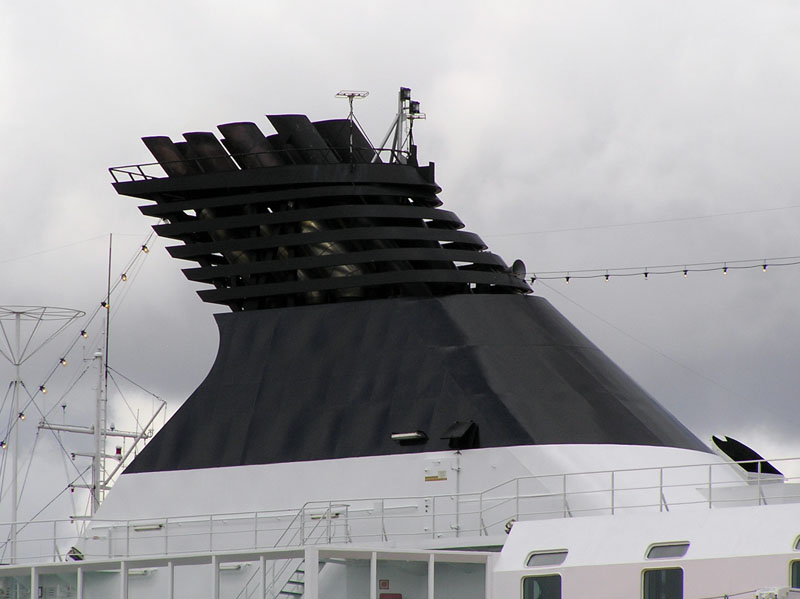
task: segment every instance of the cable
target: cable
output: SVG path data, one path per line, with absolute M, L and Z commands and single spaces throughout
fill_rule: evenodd
M 746 402 L 750 401 L 734 390 L 728 387 L 708 376 L 675 359 L 662 351 L 634 336 L 595 313 L 574 300 L 565 295 L 546 283 L 543 283 L 544 286 L 593 317 L 615 330 L 624 336 L 659 355 L 676 365 L 688 371 L 702 379 L 720 388 L 734 396 Z
M 71 247 L 106 237 L 104 235 L 99 235 L 97 236 L 74 242 L 53 248 L 44 249 L 30 254 L 0 260 L 0 264 L 3 264 L 36 256 L 61 250 L 70 247 Z
M 544 230 L 523 232 L 482 235 L 487 238 L 496 237 L 511 237 L 557 233 L 604 229 L 621 228 L 646 225 L 703 220 L 721 217 L 745 215 L 768 212 L 788 210 L 800 208 L 800 205 L 792 205 L 788 206 L 765 208 L 730 212 L 716 213 L 685 217 L 679 217 L 613 224 L 592 225 Z
M 155 394 L 137 383 L 117 370 L 109 366 L 109 370 L 123 378 L 123 379 L 151 396 L 156 399 L 161 400 L 161 397 Z
M 720 595 L 711 596 L 699 598 L 697 599 L 727 599 L 740 596 L 752 595 L 756 593 L 758 589 L 755 589 L 746 591 L 734 593 L 727 593 Z
M 788 256 L 771 258 L 706 262 L 652 266 L 584 269 L 572 270 L 528 271 L 525 275 L 531 275 L 530 282 L 534 283 L 538 280 L 553 280 L 564 279 L 566 283 L 574 279 L 593 279 L 602 278 L 607 281 L 615 277 L 623 277 L 642 276 L 646 279 L 651 275 L 665 275 L 682 274 L 685 278 L 690 273 L 719 271 L 724 275 L 733 270 L 760 269 L 765 272 L 769 267 L 800 266 L 800 256 Z

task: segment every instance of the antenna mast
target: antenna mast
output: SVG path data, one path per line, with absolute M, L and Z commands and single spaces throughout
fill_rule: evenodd
M 12 453 L 11 528 L 9 537 L 10 551 L 10 563 L 16 563 L 17 547 L 19 490 L 18 485 L 19 425 L 25 418 L 24 409 L 20 407 L 20 390 L 25 388 L 21 375 L 21 366 L 29 359 L 52 340 L 74 320 L 85 315 L 82 311 L 63 308 L 36 306 L 0 306 L 0 330 L 2 334 L 0 345 L 0 354 L 14 366 L 13 390 L 9 436 L 9 443 Z M 59 326 L 44 339 L 38 339 L 36 335 L 47 328 L 43 323 L 58 322 Z M 13 332 L 10 339 L 6 323 L 13 323 Z M 47 392 L 43 383 L 37 390 L 42 394 Z M 8 446 L 4 438 L 0 445 L 4 449 Z
M 389 163 L 416 164 L 416 147 L 413 142 L 413 124 L 415 120 L 425 119 L 426 115 L 420 112 L 420 103 L 411 99 L 411 88 L 401 87 L 398 94 L 398 111 L 386 135 L 381 142 L 378 152 L 386 149 L 390 151 Z M 391 148 L 386 148 L 387 141 L 392 137 L 392 144 Z M 378 154 L 372 161 L 377 161 Z

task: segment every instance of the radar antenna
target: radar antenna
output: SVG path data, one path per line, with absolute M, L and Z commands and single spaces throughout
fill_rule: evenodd
M 336 94 L 335 98 L 347 98 L 349 103 L 349 110 L 348 119 L 350 124 L 349 137 L 349 153 L 351 164 L 353 160 L 353 131 L 355 124 L 355 120 L 353 104 L 355 99 L 363 99 L 369 96 L 369 91 L 364 91 L 342 90 Z

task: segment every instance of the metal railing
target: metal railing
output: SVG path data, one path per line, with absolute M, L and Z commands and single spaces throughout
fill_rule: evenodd
M 293 156 L 299 153 L 305 156 L 317 154 L 321 156 L 330 156 L 337 153 L 343 156 L 350 154 L 351 148 L 325 148 L 286 149 L 234 154 L 223 154 L 216 156 L 204 156 L 196 158 L 118 166 L 108 168 L 109 172 L 116 183 L 123 182 L 165 178 L 168 177 L 164 167 L 186 165 L 200 173 L 205 172 L 202 164 L 218 159 L 228 159 L 233 158 L 237 165 L 247 158 L 267 155 L 280 156 L 285 166 L 312 164 L 318 164 L 311 160 L 306 160 L 302 162 L 296 162 Z M 387 152 L 393 161 L 397 162 L 396 157 L 400 156 L 407 161 L 411 154 L 409 151 L 401 151 L 391 148 L 374 148 L 376 157 Z M 370 153 L 371 149 L 355 147 L 355 151 Z M 331 162 L 327 160 L 323 163 L 338 164 L 349 164 L 349 162 Z M 253 170 L 253 166 L 246 169 L 238 168 L 234 170 Z M 254 168 L 275 168 L 268 166 Z M 212 169 L 207 172 L 219 172 Z
M 516 521 L 637 512 L 656 512 L 800 502 L 800 478 L 761 473 L 762 462 L 754 461 L 752 474 L 724 462 L 689 465 L 523 476 L 476 493 L 345 499 L 308 502 L 297 510 L 247 512 L 119 521 L 92 520 L 78 547 L 86 559 L 112 559 L 152 555 L 184 555 L 203 552 L 304 546 L 314 544 L 336 545 L 357 542 L 391 542 L 400 545 L 447 538 L 501 535 Z M 17 543 L 18 562 L 64 561 L 67 549 L 76 544 L 76 533 L 63 521 L 50 520 L 20 525 Z M 800 466 L 800 458 L 771 461 L 776 465 Z M 10 523 L 0 524 L 0 533 L 10 530 Z M 0 546 L 0 552 L 8 550 L 8 542 Z

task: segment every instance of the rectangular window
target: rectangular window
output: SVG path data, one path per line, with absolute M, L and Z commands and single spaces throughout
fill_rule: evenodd
M 567 550 L 561 550 L 557 551 L 548 551 L 532 553 L 525 564 L 530 567 L 539 566 L 551 566 L 563 564 L 567 556 Z
M 561 599 L 561 576 L 557 575 L 549 575 L 530 577 L 523 578 L 523 599 Z
M 800 588 L 800 561 L 791 561 L 791 588 Z
M 679 568 L 666 568 L 668 569 L 649 570 L 643 571 L 643 599 L 683 599 L 683 570 Z
M 678 543 L 664 543 L 651 545 L 648 550 L 646 556 L 647 559 L 656 559 L 677 558 L 682 557 L 687 553 L 689 546 L 689 542 L 682 542 Z

